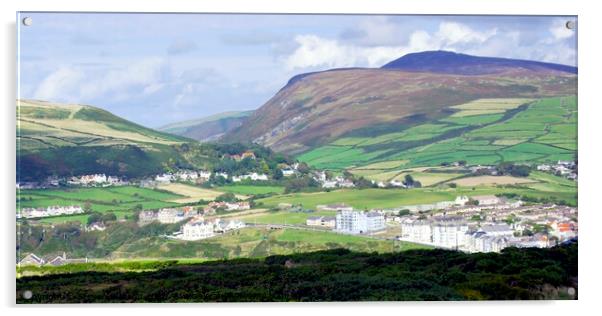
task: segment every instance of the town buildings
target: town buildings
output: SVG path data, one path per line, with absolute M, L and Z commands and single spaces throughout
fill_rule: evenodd
M 157 215 L 157 219 L 160 223 L 165 224 L 170 224 L 179 222 L 197 215 L 198 211 L 192 209 L 192 207 L 184 207 L 183 209 L 169 208 L 164 208 L 160 210 Z
M 233 182 L 239 182 L 243 180 L 249 179 L 253 181 L 266 181 L 268 180 L 268 176 L 264 174 L 259 174 L 254 172 L 254 173 L 237 176 L 233 176 L 232 179 Z
M 238 220 L 234 220 L 226 222 L 218 218 L 207 222 L 203 217 L 196 217 L 191 220 L 182 226 L 181 231 L 174 234 L 174 238 L 190 241 L 200 240 L 212 237 L 218 234 L 227 232 L 233 230 L 244 228 L 245 224 Z
M 70 206 L 50 206 L 46 208 L 22 208 L 17 214 L 17 218 L 37 218 L 53 216 L 78 214 L 85 213 L 81 206 L 77 205 L 72 205 Z

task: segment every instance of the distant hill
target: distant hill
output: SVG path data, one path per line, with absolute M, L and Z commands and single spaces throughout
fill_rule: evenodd
M 571 66 L 533 61 L 492 57 L 480 57 L 446 51 L 429 51 L 425 52 L 412 53 L 390 62 L 381 67 L 383 69 L 392 69 L 417 72 L 426 72 L 452 74 L 473 75 L 491 74 L 509 71 L 525 70 L 529 71 L 544 72 L 548 71 L 557 72 L 563 72 L 573 74 L 577 74 L 577 68 Z
M 217 140 L 226 133 L 240 126 L 248 116 L 254 112 L 252 111 L 232 111 L 221 113 L 198 119 L 169 124 L 158 128 L 158 130 L 168 133 L 183 136 L 204 142 Z
M 24 181 L 39 179 L 51 175 L 65 176 L 99 172 L 115 175 L 137 176 L 160 173 L 168 165 L 188 165 L 189 163 L 180 151 L 182 145 L 194 142 L 190 139 L 153 130 L 118 117 L 109 112 L 92 106 L 75 104 L 61 104 L 32 100 L 17 100 L 17 180 Z
M 239 127 L 227 133 L 223 138 L 223 142 L 253 142 L 268 146 L 277 151 L 298 154 L 305 153 L 348 136 L 376 137 L 383 134 L 400 133 L 411 127 L 443 119 L 459 111 L 454 107 L 477 100 L 512 98 L 530 100 L 547 97 L 576 95 L 577 70 L 573 67 L 528 61 L 481 57 L 445 52 L 424 52 L 405 56 L 378 69 L 336 69 L 294 76 L 276 95 L 258 109 Z M 358 155 L 375 158 L 384 154 L 393 155 L 392 149 L 379 146 L 371 146 L 357 151 Z M 318 152 L 318 156 L 332 156 L 336 148 L 329 148 L 333 150 Z M 396 149 L 399 153 L 406 146 L 416 146 L 418 143 L 410 143 Z M 304 157 L 307 162 L 316 157 Z M 489 113 L 487 108 L 483 108 L 484 113 Z

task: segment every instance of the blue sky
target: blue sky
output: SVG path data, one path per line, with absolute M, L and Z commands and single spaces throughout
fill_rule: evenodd
M 265 103 L 295 74 L 338 67 L 378 67 L 407 53 L 441 49 L 476 55 L 517 58 L 576 65 L 576 32 L 565 28 L 565 22 L 573 17 L 437 16 L 286 15 L 139 14 L 23 13 L 20 17 L 31 16 L 34 24 L 19 27 L 20 98 L 32 98 L 60 102 L 91 104 L 146 126 L 157 127 L 167 123 L 197 118 L 225 111 L 256 109 Z

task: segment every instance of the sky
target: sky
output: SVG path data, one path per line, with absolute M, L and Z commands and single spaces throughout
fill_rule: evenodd
M 19 18 L 32 17 L 31 26 L 18 25 L 19 98 L 94 105 L 142 125 L 156 127 L 169 123 L 199 118 L 221 112 L 256 109 L 266 102 L 295 74 L 344 67 L 379 67 L 408 53 L 432 50 L 446 50 L 475 55 L 527 59 L 577 66 L 577 33 L 565 27 L 567 20 L 576 21 L 576 17 L 545 16 L 408 16 L 338 15 L 141 14 L 61 13 L 21 13 Z

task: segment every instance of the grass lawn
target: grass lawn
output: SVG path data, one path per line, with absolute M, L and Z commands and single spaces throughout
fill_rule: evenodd
M 213 200 L 217 197 L 223 194 L 223 192 L 203 188 L 196 186 L 179 183 L 171 183 L 167 184 L 161 185 L 157 188 L 176 194 L 186 197 L 182 197 L 170 200 L 171 202 L 182 203 L 192 203 L 197 202 L 200 200 Z M 239 198 L 243 198 L 241 195 Z
M 576 204 L 576 189 L 568 191 L 554 192 L 539 190 L 525 186 L 517 187 L 483 186 L 448 188 L 394 189 L 346 189 L 327 192 L 289 194 L 270 197 L 257 200 L 268 207 L 274 207 L 281 203 L 301 204 L 307 208 L 314 208 L 318 205 L 322 204 L 345 203 L 357 209 L 386 208 L 392 208 L 410 205 L 427 204 L 443 201 L 451 201 L 461 194 L 470 196 L 506 193 L 513 193 L 538 198 L 549 198 L 553 197 L 565 200 L 572 204 Z
M 284 187 L 280 186 L 264 186 L 256 185 L 258 186 L 252 185 L 229 185 L 227 186 L 217 187 L 216 190 L 238 194 L 247 195 L 263 194 L 270 193 L 284 193 Z
M 337 212 L 331 211 L 319 211 L 311 213 L 290 212 L 286 211 L 280 211 L 276 212 L 270 212 L 255 214 L 250 215 L 238 217 L 238 219 L 248 223 L 267 224 L 292 224 L 294 225 L 305 224 L 308 217 L 315 216 L 335 216 Z
M 493 185 L 518 184 L 530 183 L 534 183 L 535 180 L 527 178 L 514 177 L 510 176 L 476 176 L 474 177 L 468 177 L 454 180 L 450 181 L 455 183 L 460 186 L 468 186 Z

